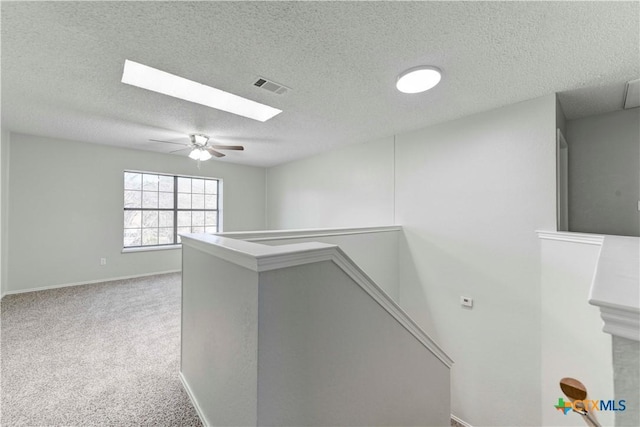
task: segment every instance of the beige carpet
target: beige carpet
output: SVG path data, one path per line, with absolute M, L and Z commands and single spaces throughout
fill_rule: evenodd
M 1 302 L 1 426 L 201 426 L 200 421 L 179 381 L 180 311 L 180 274 L 172 274 L 7 296 Z

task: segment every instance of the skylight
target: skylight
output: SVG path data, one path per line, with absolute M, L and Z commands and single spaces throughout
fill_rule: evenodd
M 267 121 L 283 111 L 263 104 L 196 82 L 129 60 L 125 60 L 122 82 L 131 85 L 181 99 L 263 122 Z

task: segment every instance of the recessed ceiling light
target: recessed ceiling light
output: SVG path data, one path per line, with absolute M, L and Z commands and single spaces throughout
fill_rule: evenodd
M 128 84 L 174 97 L 263 122 L 279 114 L 282 110 L 263 104 L 196 82 L 129 60 L 125 60 L 122 82 Z
M 397 79 L 396 86 L 398 90 L 404 93 L 417 93 L 426 91 L 437 85 L 441 79 L 441 72 L 438 68 L 430 66 L 419 66 L 407 70 L 399 75 Z

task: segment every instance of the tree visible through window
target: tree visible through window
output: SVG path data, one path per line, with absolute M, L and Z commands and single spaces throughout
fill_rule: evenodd
M 214 233 L 218 231 L 218 198 L 219 180 L 213 179 L 146 173 L 142 172 L 124 171 L 124 227 L 123 244 L 124 248 L 180 244 L 180 233 Z

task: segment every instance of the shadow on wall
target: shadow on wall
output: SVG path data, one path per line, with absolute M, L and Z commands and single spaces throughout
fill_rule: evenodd
M 640 196 L 640 108 L 620 110 L 566 120 L 566 132 L 563 133 L 568 145 L 568 230 L 574 232 L 640 237 L 640 207 L 638 203 Z

